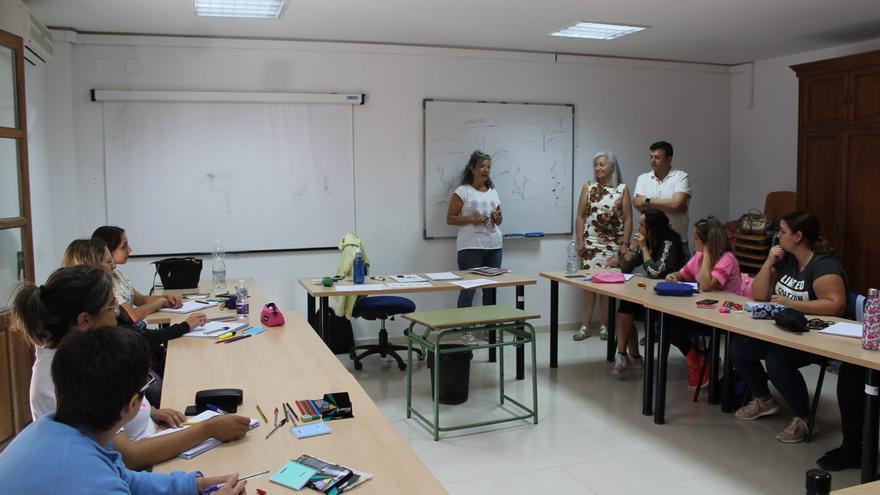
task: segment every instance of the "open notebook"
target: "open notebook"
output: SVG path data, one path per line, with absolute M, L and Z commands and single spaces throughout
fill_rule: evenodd
M 214 438 L 209 438 L 200 444 L 180 453 L 179 456 L 184 459 L 190 459 L 197 456 L 222 444 L 223 442 Z M 197 423 L 221 414 L 214 411 L 208 410 L 200 414 L 189 418 L 188 422 Z M 180 428 L 170 428 L 157 433 L 153 437 L 169 434 L 189 427 L 191 426 L 184 426 Z M 260 421 L 254 418 L 250 418 L 250 424 L 249 428 L 253 429 L 261 425 Z
M 205 310 L 219 304 L 216 302 L 212 302 L 196 300 L 189 300 L 184 302 L 180 308 L 163 308 L 159 310 L 160 312 L 180 314 L 184 314 L 192 312 Z
M 195 328 L 182 336 L 187 337 L 216 338 L 227 332 L 234 332 L 245 328 L 248 326 L 248 322 L 233 321 L 210 321 L 205 324 Z

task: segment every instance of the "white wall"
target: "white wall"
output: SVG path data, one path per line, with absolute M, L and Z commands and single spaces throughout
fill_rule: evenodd
M 731 84 L 730 193 L 729 211 L 732 218 L 736 218 L 750 208 L 762 209 L 767 192 L 781 190 L 795 191 L 797 175 L 797 135 L 798 79 L 789 66 L 797 64 L 880 49 L 880 38 L 873 40 L 777 58 L 762 60 L 734 68 Z
M 647 62 L 549 55 L 401 47 L 255 41 L 207 40 L 79 35 L 74 45 L 59 41 L 56 78 L 46 84 L 46 99 L 59 109 L 59 124 L 49 130 L 49 141 L 60 150 L 49 157 L 54 177 L 49 187 L 59 209 L 34 221 L 51 223 L 55 256 L 73 237 L 86 235 L 105 221 L 102 104 L 89 101 L 89 89 L 360 91 L 367 93 L 367 104 L 355 109 L 354 135 L 357 230 L 365 238 L 375 272 L 437 271 L 455 268 L 454 240 L 422 240 L 422 98 L 480 99 L 575 104 L 576 178 L 591 176 L 590 156 L 599 149 L 611 149 L 619 155 L 627 182 L 634 186 L 636 175 L 648 169 L 648 144 L 663 138 L 676 145 L 675 164 L 691 173 L 695 193 L 691 206 L 691 218 L 709 214 L 727 216 L 730 121 L 730 77 L 725 67 Z M 265 294 L 283 307 L 305 311 L 305 292 L 294 282 L 297 276 L 326 274 L 335 271 L 337 252 L 322 251 L 233 256 L 227 263 L 229 277 L 255 276 Z M 504 265 L 527 275 L 563 267 L 567 239 L 558 237 L 539 240 L 512 240 L 505 242 Z M 549 318 L 549 284 L 543 280 L 526 290 L 526 305 Z M 124 269 L 143 291 L 151 284 L 153 272 L 147 260 L 132 260 Z M 451 293 L 413 297 L 420 309 L 448 307 L 455 303 Z M 561 322 L 578 319 L 575 291 L 562 290 Z M 147 209 L 151 201 L 174 201 L 147 190 L 138 200 Z M 359 337 L 375 337 L 375 325 L 369 322 L 358 329 Z M 499 291 L 499 303 L 513 305 L 513 289 Z M 392 333 L 401 333 L 403 323 L 392 323 Z M 208 251 L 214 239 L 205 239 Z

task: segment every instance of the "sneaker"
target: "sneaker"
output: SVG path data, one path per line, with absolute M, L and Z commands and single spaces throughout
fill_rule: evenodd
M 610 369 L 611 374 L 622 374 L 630 369 L 630 361 L 627 355 L 621 353 L 617 353 L 614 361 Z
M 799 417 L 794 417 L 791 422 L 783 431 L 776 435 L 777 440 L 784 443 L 798 443 L 805 440 L 809 430 L 806 420 Z
M 700 374 L 706 361 L 706 355 L 695 347 L 692 347 L 686 358 L 688 370 L 688 389 L 693 390 L 705 387 L 708 383 L 710 379 L 710 370 L 707 368 L 704 373 L 702 379 L 702 383 L 700 383 Z
M 646 347 L 646 337 L 642 336 L 639 341 L 639 345 L 644 347 L 645 345 Z
M 735 414 L 736 419 L 745 420 L 755 420 L 761 417 L 773 414 L 778 412 L 778 406 L 772 396 L 765 400 L 754 399 L 746 405 L 737 410 Z
M 590 331 L 586 326 L 582 325 L 578 331 L 572 337 L 574 341 L 581 341 L 587 339 L 591 335 Z
M 600 327 L 599 336 L 602 341 L 607 341 L 608 337 L 608 330 L 607 325 L 601 325 Z
M 644 367 L 644 362 L 641 356 L 634 357 L 627 354 L 627 358 L 629 362 L 628 370 L 642 370 Z
M 817 465 L 824 470 L 829 471 L 838 471 L 846 469 L 857 469 L 861 467 L 861 446 L 841 446 L 825 453 L 823 456 L 816 461 Z
M 466 332 L 468 333 L 463 334 L 461 340 L 462 344 L 465 345 L 470 346 L 477 345 L 477 338 L 470 332 Z

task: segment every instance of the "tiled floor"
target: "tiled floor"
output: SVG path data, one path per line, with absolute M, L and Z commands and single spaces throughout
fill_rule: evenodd
M 560 332 L 559 369 L 549 369 L 549 333 L 538 334 L 539 425 L 524 421 L 442 434 L 439 442 L 434 442 L 431 433 L 414 419 L 405 419 L 405 375 L 390 361 L 375 356 L 365 359 L 363 371 L 351 371 L 408 443 L 452 494 L 490 493 L 643 494 L 803 494 L 805 472 L 822 453 L 840 444 L 834 375 L 827 375 L 817 420 L 818 433 L 811 444 L 784 445 L 775 440 L 775 434 L 786 426 L 790 416 L 785 412 L 753 422 L 735 421 L 731 415 L 721 413 L 719 406 L 708 406 L 703 395 L 700 403 L 690 402 L 683 359 L 673 347 L 670 357 L 666 426 L 654 425 L 651 417 L 641 415 L 641 373 L 620 377 L 609 375 L 604 357 L 605 343 L 594 337 L 579 343 L 571 341 L 571 332 Z M 441 423 L 445 425 L 474 418 L 500 417 L 504 412 L 497 407 L 497 365 L 486 361 L 488 351 L 480 350 L 471 363 L 469 402 L 456 406 L 441 406 Z M 430 411 L 430 383 L 425 362 L 416 363 L 414 378 L 414 405 L 425 413 Z M 514 353 L 508 349 L 506 392 L 530 404 L 530 384 L 513 380 Z M 834 490 L 859 483 L 858 470 L 833 473 Z M 814 386 L 818 367 L 804 368 L 809 386 Z M 349 358 L 340 356 L 348 368 L 353 369 Z

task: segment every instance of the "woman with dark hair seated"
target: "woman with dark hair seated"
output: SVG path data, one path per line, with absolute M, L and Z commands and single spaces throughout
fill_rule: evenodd
M 759 301 L 770 301 L 807 314 L 838 316 L 844 315 L 847 308 L 847 280 L 842 265 L 829 251 L 828 243 L 820 236 L 820 223 L 814 215 L 806 211 L 795 211 L 782 217 L 780 222 L 779 245 L 772 247 L 766 260 L 753 282 L 752 297 Z M 809 400 L 807 387 L 799 368 L 816 362 L 819 358 L 812 354 L 753 338 L 735 335 L 730 346 L 734 366 L 750 387 L 754 400 L 737 411 L 735 415 L 738 420 L 753 420 L 776 413 L 779 409 L 768 388 L 768 378 L 784 398 L 794 416 L 789 425 L 775 437 L 782 443 L 795 443 L 803 441 L 808 434 Z M 761 363 L 761 359 L 766 361 L 766 372 Z

